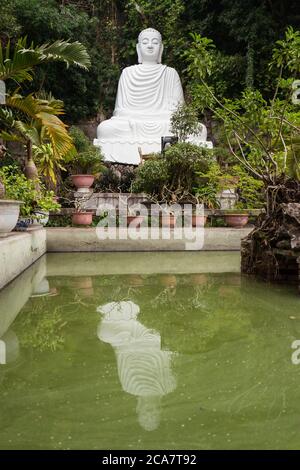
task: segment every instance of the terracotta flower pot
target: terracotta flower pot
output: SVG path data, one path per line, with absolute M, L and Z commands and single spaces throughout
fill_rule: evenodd
M 206 223 L 207 219 L 207 216 L 205 215 L 201 215 L 193 214 L 192 217 L 192 226 L 195 227 L 204 227 Z
M 77 189 L 78 192 L 88 192 L 90 187 L 92 186 L 95 179 L 96 178 L 92 175 L 72 175 L 71 177 L 74 185 Z
M 160 221 L 161 227 L 166 228 L 166 227 L 173 228 L 175 227 L 176 223 L 176 216 L 173 214 L 161 214 L 160 217 Z
M 249 216 L 248 214 L 228 214 L 226 215 L 225 216 L 225 220 L 226 224 L 230 227 L 237 228 L 241 228 L 248 224 Z
M 127 215 L 127 224 L 128 228 L 129 226 L 133 228 L 140 228 L 144 220 L 144 216 L 137 215 L 135 216 Z
M 77 225 L 90 225 L 92 224 L 93 214 L 92 212 L 74 212 L 72 216 L 72 224 Z

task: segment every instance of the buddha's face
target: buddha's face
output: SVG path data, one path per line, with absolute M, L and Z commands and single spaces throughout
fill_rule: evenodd
M 161 59 L 162 51 L 162 44 L 160 36 L 155 32 L 147 31 L 141 36 L 137 45 L 137 50 L 139 59 L 139 63 L 146 63 L 155 64 L 160 63 Z

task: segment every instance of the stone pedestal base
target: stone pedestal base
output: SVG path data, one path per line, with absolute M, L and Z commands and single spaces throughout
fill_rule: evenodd
M 100 147 L 105 161 L 119 163 L 135 165 L 140 164 L 141 159 L 139 149 L 140 148 L 143 155 L 148 154 L 161 152 L 161 139 L 150 141 L 122 142 L 118 140 L 114 140 L 94 139 L 93 143 L 96 147 Z M 199 146 L 211 149 L 214 147 L 211 141 L 199 141 L 197 142 L 191 142 Z

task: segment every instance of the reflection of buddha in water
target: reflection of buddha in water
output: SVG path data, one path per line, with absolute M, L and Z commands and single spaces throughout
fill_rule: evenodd
M 171 372 L 171 364 L 172 352 L 161 350 L 161 339 L 158 333 L 143 326 L 137 319 L 140 310 L 138 306 L 129 300 L 120 302 L 114 302 L 101 306 L 97 310 L 104 316 L 98 328 L 98 335 L 99 339 L 112 345 L 116 354 L 119 378 L 124 391 L 138 397 L 137 412 L 140 425 L 147 431 L 155 430 L 159 426 L 160 416 L 160 405 L 161 397 L 173 391 L 176 386 L 175 380 Z

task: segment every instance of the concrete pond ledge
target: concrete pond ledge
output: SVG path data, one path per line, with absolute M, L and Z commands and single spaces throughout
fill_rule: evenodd
M 131 232 L 124 228 L 120 229 L 116 236 L 112 229 L 106 229 L 106 238 L 98 238 L 96 228 L 47 228 L 47 252 L 125 252 L 130 251 L 134 252 L 153 251 L 240 251 L 241 247 L 241 240 L 247 236 L 253 228 L 251 225 L 241 229 L 231 228 L 206 228 L 198 232 L 194 230 L 191 237 L 182 237 L 182 233 L 181 229 L 175 229 L 170 231 L 158 229 L 156 240 L 146 236 L 147 228 Z
M 0 238 L 0 289 L 17 277 L 21 273 L 25 270 L 39 258 L 46 253 L 46 230 L 40 226 L 36 228 L 32 228 L 24 232 L 11 232 L 6 238 Z
M 47 253 L 46 260 L 47 278 L 55 276 L 60 276 L 75 277 L 80 279 L 91 276 L 94 277 L 112 275 L 145 275 L 168 274 L 180 275 L 185 274 L 191 274 L 232 273 L 240 275 L 240 251 L 230 252 L 197 251 L 197 252 L 105 252 L 60 253 Z

